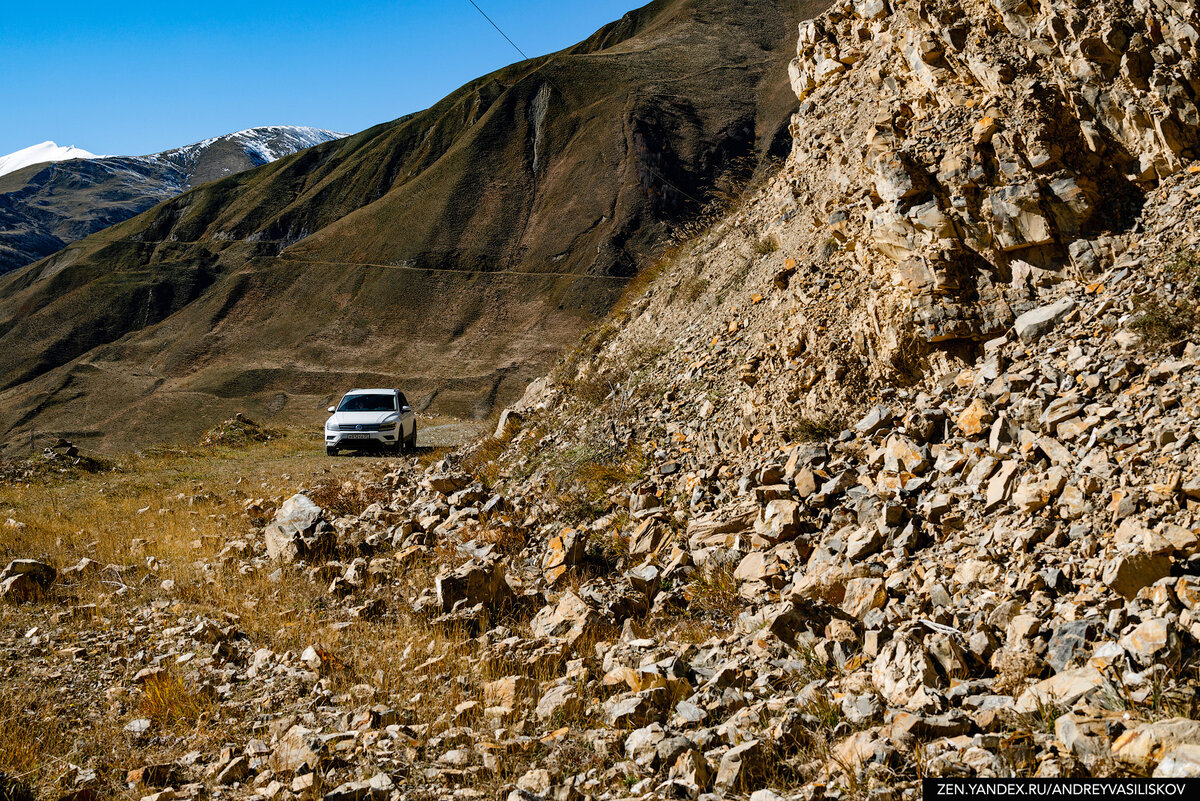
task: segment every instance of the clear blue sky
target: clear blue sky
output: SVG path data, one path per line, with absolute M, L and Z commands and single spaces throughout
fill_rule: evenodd
M 47 139 L 100 154 L 141 155 L 257 125 L 280 124 L 306 125 L 351 133 L 426 107 L 473 78 L 522 59 L 467 0 L 365 2 L 358 0 L 229 2 L 225 0 L 94 2 L 67 2 L 46 3 L 7 2 L 0 14 L 0 156 Z M 570 46 L 646 0 L 475 0 L 531 58 Z

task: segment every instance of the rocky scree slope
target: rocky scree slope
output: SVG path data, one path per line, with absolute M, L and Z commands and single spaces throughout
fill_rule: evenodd
M 922 776 L 1196 775 L 1200 770 L 1200 685 L 1194 665 L 1200 643 L 1200 441 L 1200 344 L 1152 341 L 1137 299 L 1157 293 L 1164 305 L 1200 298 L 1197 260 L 1172 260 L 1184 220 L 1200 209 L 1200 176 L 1170 178 L 1148 195 L 1142 236 L 1090 284 L 1051 280 L 1035 291 L 1033 309 L 962 370 L 845 402 L 867 407 L 843 427 L 801 418 L 783 427 L 753 400 L 762 385 L 784 382 L 797 366 L 745 356 L 764 344 L 752 331 L 824 279 L 797 271 L 783 290 L 761 256 L 736 294 L 746 313 L 660 349 L 623 351 L 621 338 L 646 336 L 644 316 L 602 348 L 606 381 L 539 383 L 505 417 L 496 437 L 423 466 L 411 460 L 360 491 L 374 501 L 359 514 L 326 512 L 301 493 L 278 506 L 245 500 L 256 530 L 187 554 L 169 552 L 129 565 L 11 563 L 0 578 L 3 600 L 17 605 L 2 642 L 16 673 L 67 683 L 74 698 L 104 697 L 128 722 L 130 786 L 183 798 L 351 798 L 506 797 L 514 801 L 554 798 L 917 798 Z M 235 616 L 196 615 L 188 575 L 210 583 L 237 577 L 264 582 L 249 603 L 296 603 L 291 593 L 320 594 L 321 626 L 296 645 L 279 645 Z M 137 713 L 155 687 L 201 688 L 227 720 L 258 709 L 254 722 L 221 732 L 222 745 L 170 733 Z M 684 274 L 738 253 L 746 231 L 720 225 L 677 265 Z M 95 771 L 82 766 L 62 776 L 68 793 L 103 786 Z M 53 671 L 72 655 L 86 656 L 87 670 Z M 100 582 L 106 586 L 95 606 L 77 603 Z M 375 641 L 387 652 L 351 659 Z M 1181 241 L 1200 248 L 1194 226 Z M 709 358 L 709 381 L 694 374 Z
M 0 177 L 0 276 L 53 254 L 72 242 L 132 217 L 195 186 L 271 162 L 311 146 L 341 138 L 346 134 L 297 126 L 261 126 L 148 156 L 78 159 L 33 165 Z
M 0 281 L 0 427 L 8 440 L 31 425 L 81 441 L 130 446 L 157 435 L 188 441 L 206 425 L 241 410 L 256 416 L 290 414 L 298 421 L 348 386 L 401 384 L 422 406 L 470 418 L 514 400 L 593 321 L 604 314 L 646 254 L 655 252 L 668 232 L 729 180 L 788 148 L 787 121 L 795 104 L 785 78 L 795 23 L 826 8 L 827 2 L 743 4 L 726 0 L 660 0 L 625 16 L 571 49 L 515 65 L 471 82 L 427 110 L 192 191 Z M 193 431 L 154 431 L 163 419 Z

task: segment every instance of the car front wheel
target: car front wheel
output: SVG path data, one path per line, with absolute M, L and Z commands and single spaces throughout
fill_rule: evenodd
M 327 456 L 336 457 L 339 455 L 339 449 L 335 447 L 329 446 L 326 449 Z
M 404 444 L 406 449 L 410 451 L 415 451 L 417 447 L 417 424 L 415 420 L 414 421 L 411 435 L 406 439 Z

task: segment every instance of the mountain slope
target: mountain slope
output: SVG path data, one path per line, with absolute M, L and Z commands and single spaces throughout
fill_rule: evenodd
M 143 157 L 96 157 L 74 148 L 31 147 L 0 160 L 0 275 L 59 251 L 67 244 L 136 215 L 195 186 L 271 162 L 305 148 L 345 136 L 339 133 L 297 126 L 268 126 L 242 131 Z
M 459 414 L 482 414 L 513 396 L 616 299 L 625 282 L 676 221 L 699 209 L 704 199 L 743 164 L 788 151 L 787 121 L 793 102 L 784 75 L 793 52 L 795 23 L 828 3 L 745 3 L 734 0 L 662 0 L 634 12 L 566 51 L 518 64 L 471 82 L 426 111 L 193 190 L 0 281 L 0 428 L 11 438 L 32 426 L 116 445 L 190 436 L 212 418 L 237 410 L 309 419 L 329 395 L 354 384 L 400 384 L 423 406 Z

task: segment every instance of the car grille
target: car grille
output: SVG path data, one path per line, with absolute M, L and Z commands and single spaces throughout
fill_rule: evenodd
M 377 424 L 345 424 L 339 426 L 339 432 L 378 432 L 383 428 Z M 389 431 L 393 426 L 388 426 Z

